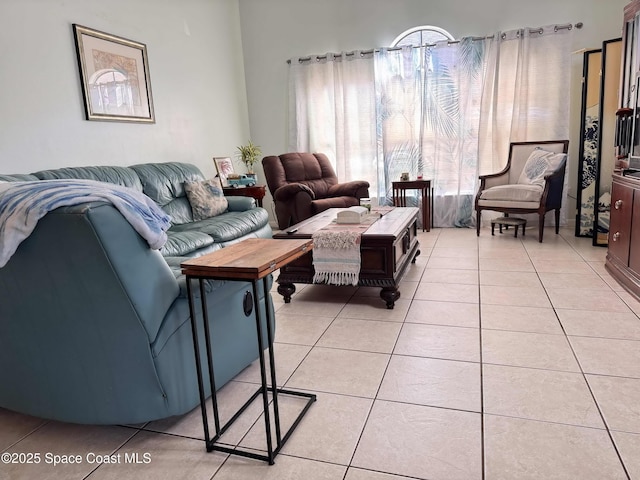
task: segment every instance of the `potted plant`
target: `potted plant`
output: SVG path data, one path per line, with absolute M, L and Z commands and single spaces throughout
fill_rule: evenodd
M 245 165 L 247 169 L 247 174 L 255 176 L 255 173 L 253 167 L 255 163 L 257 163 L 262 152 L 260 147 L 254 144 L 249 140 L 248 144 L 237 147 L 238 152 L 237 156 Z

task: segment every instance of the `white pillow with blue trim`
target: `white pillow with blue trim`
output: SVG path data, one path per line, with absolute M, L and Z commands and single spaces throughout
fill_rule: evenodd
M 538 147 L 530 154 L 517 182 L 518 184 L 537 185 L 544 187 L 545 181 L 544 177 L 554 172 L 561 164 L 566 157 L 566 153 L 558 153 L 547 151 Z

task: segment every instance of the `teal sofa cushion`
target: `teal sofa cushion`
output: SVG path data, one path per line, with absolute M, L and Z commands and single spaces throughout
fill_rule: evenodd
M 136 172 L 143 186 L 143 192 L 161 206 L 166 213 L 172 217 L 172 223 L 181 224 L 193 222 L 193 217 L 190 205 L 184 187 L 184 183 L 204 180 L 204 177 L 198 168 L 194 165 L 176 162 L 156 163 L 134 165 L 130 167 Z
M 169 232 L 181 232 L 196 231 L 205 233 L 211 236 L 215 243 L 222 243 L 230 241 L 251 233 L 263 227 L 268 224 L 268 214 L 266 210 L 261 208 L 254 208 L 249 210 L 240 212 L 227 212 L 222 215 L 203 220 L 180 225 L 174 225 L 170 227 Z
M 33 173 L 36 178 L 42 180 L 75 179 L 91 180 L 110 183 L 134 189 L 138 191 L 143 191 L 142 185 L 135 171 L 127 167 L 113 166 L 89 166 L 87 167 L 70 167 L 51 170 L 45 170 Z
M 186 231 L 182 232 L 170 231 L 167 234 L 167 241 L 160 251 L 164 257 L 181 257 L 214 244 L 213 238 L 209 235 L 205 233 L 197 231 Z
M 40 179 L 34 175 L 30 174 L 16 174 L 6 175 L 8 174 L 0 175 L 0 181 L 8 182 L 25 181 L 36 181 Z

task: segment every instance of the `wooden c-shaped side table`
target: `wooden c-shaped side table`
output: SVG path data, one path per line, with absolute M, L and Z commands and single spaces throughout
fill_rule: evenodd
M 181 264 L 182 272 L 186 277 L 187 292 L 191 322 L 198 384 L 206 450 L 210 452 L 214 450 L 266 461 L 271 464 L 312 404 L 316 399 L 316 394 L 277 387 L 275 359 L 273 349 L 274 335 L 271 300 L 267 278 L 273 272 L 311 251 L 313 247 L 312 239 L 299 239 L 286 241 L 273 239 L 251 238 L 205 255 L 187 260 Z M 261 380 L 261 385 L 254 393 L 224 425 L 220 424 L 211 341 L 211 332 L 209 316 L 204 280 L 222 280 L 248 282 L 244 302 L 246 323 L 255 320 Z M 221 436 L 255 400 L 262 396 L 266 438 L 266 455 L 238 447 L 233 448 L 217 442 Z M 286 432 L 281 432 L 278 398 L 280 394 L 306 398 L 306 403 Z M 205 368 L 209 377 L 215 433 L 210 435 L 206 403 Z M 259 287 L 261 283 L 265 300 L 266 319 L 262 319 L 259 298 Z M 197 311 L 196 293 L 191 284 L 192 280 L 199 282 L 200 316 Z M 275 447 L 272 442 L 270 414 L 270 402 L 273 409 L 273 424 L 275 428 Z M 266 328 L 268 367 L 262 354 L 265 350 L 263 324 Z M 204 352 L 201 352 L 200 333 L 204 333 Z M 202 331 L 197 327 L 201 317 Z M 270 386 L 267 379 L 267 370 L 270 375 Z M 271 392 L 271 403 L 268 399 Z

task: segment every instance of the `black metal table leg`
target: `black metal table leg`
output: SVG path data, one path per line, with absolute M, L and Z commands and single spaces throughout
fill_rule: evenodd
M 268 401 L 268 388 L 266 376 L 266 368 L 263 354 L 264 350 L 262 334 L 261 314 L 260 316 L 258 291 L 256 281 L 252 281 L 255 313 L 259 356 L 261 385 L 261 389 L 263 399 L 263 403 L 268 460 L 269 464 L 273 464 L 273 451 L 271 433 L 271 427 L 269 415 Z M 272 353 L 272 343 L 270 337 L 268 340 L 268 347 L 271 359 Z M 277 395 L 274 389 L 274 398 Z M 276 424 L 279 420 L 279 419 L 276 420 Z
M 187 293 L 189 306 L 191 317 L 192 334 L 194 346 L 196 369 L 198 383 L 200 403 L 204 429 L 205 443 L 207 451 L 211 451 L 210 446 L 210 438 L 206 408 L 206 401 L 204 389 L 200 352 L 197 329 L 197 321 L 195 311 L 191 286 L 191 277 L 186 276 Z
M 272 323 L 269 313 L 271 312 L 270 303 L 270 296 L 268 292 L 268 285 L 267 278 L 263 277 L 263 290 L 265 297 L 266 326 L 267 330 L 269 360 L 271 383 L 273 394 L 274 416 L 276 435 L 277 448 L 279 449 L 281 445 L 281 433 L 279 412 L 278 399 L 278 393 L 275 362 L 273 347 L 274 341 L 274 335 Z M 259 308 L 259 303 L 257 297 L 255 299 L 256 310 Z M 258 282 L 254 282 L 254 289 L 256 284 Z
M 266 461 L 272 466 L 277 455 L 317 397 L 313 394 L 278 388 L 277 384 L 273 346 L 274 334 L 272 325 L 271 304 L 266 276 L 263 280 L 263 292 L 265 296 L 266 323 L 271 386 L 268 385 L 264 351 L 262 320 L 258 291 L 258 280 L 253 280 L 252 284 L 258 344 L 261 382 L 260 387 L 254 393 L 222 427 L 220 426 L 214 370 L 206 296 L 202 278 L 198 278 L 200 283 L 201 307 L 203 314 L 205 341 L 205 350 L 211 386 L 212 405 L 216 434 L 212 439 L 209 430 L 201 355 L 197 329 L 197 319 L 191 281 L 195 277 L 187 276 L 187 290 L 194 346 L 198 384 L 206 449 L 209 453 L 214 450 Z M 259 396 L 262 396 L 267 448 L 267 456 L 238 448 L 231 448 L 215 443 L 219 438 Z M 282 394 L 307 398 L 307 402 L 286 433 L 282 437 L 278 401 L 278 394 Z M 272 392 L 276 438 L 276 445 L 273 449 L 268 392 Z

